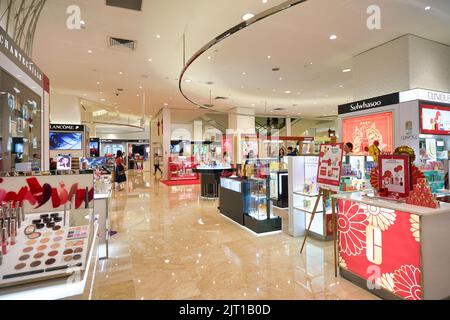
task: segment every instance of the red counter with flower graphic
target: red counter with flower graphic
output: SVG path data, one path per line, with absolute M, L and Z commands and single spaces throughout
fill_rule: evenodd
M 359 193 L 334 195 L 339 204 L 338 227 L 338 246 L 340 274 L 345 278 L 383 298 L 415 300 L 427 299 L 444 299 L 450 297 L 450 249 L 450 204 L 442 203 L 440 208 L 432 209 L 365 196 Z

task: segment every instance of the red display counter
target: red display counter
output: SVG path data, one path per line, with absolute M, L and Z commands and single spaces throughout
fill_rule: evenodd
M 196 169 L 197 165 L 195 162 L 194 156 L 188 157 L 178 156 L 176 157 L 170 157 L 168 166 L 169 172 L 169 180 L 175 181 L 186 180 L 195 180 L 199 178 L 198 173 L 194 172 L 194 169 Z
M 338 227 L 338 246 L 340 275 L 372 293 L 385 299 L 429 300 L 450 298 L 450 279 L 449 275 L 450 265 L 450 204 L 444 203 L 437 209 L 432 209 L 366 196 L 360 193 L 334 195 L 339 204 Z

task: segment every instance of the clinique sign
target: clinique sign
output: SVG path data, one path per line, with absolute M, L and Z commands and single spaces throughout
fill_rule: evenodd
M 25 72 L 29 75 L 36 80 L 36 82 L 42 86 L 43 82 L 43 74 L 34 64 L 22 51 L 7 34 L 6 31 L 0 28 L 0 52 L 4 53 L 5 55 Z

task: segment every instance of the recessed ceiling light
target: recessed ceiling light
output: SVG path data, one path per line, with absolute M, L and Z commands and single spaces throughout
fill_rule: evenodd
M 93 50 L 89 49 L 88 52 L 90 54 L 94 53 L 93 52 Z
M 185 79 L 184 81 L 187 83 L 191 83 L 193 81 L 190 79 Z
M 269 1 L 267 0 L 262 0 L 262 3 L 265 4 Z
M 330 35 L 329 39 L 332 40 L 336 40 L 337 39 L 337 35 L 333 35 L 335 34 L 331 35 Z
M 281 81 L 284 79 L 281 77 L 278 79 Z
M 100 101 L 105 102 L 107 100 L 105 98 L 101 98 Z
M 121 71 L 118 73 L 121 75 L 123 75 L 123 72 Z
M 168 103 L 164 103 L 164 106 L 168 106 Z
M 211 56 L 208 56 L 207 59 L 210 60 L 211 60 Z
M 301 113 L 297 113 L 297 115 L 301 115 Z
M 340 89 L 341 88 L 345 87 L 343 85 L 339 85 Z
M 289 90 L 286 90 L 285 92 L 286 94 L 290 94 L 293 93 Z
M 313 62 L 308 63 L 311 65 L 313 65 Z
M 268 54 L 267 59 L 271 59 L 271 56 L 269 55 Z
M 425 9 L 427 11 L 429 11 L 431 8 L 431 6 L 426 6 Z
M 156 38 L 160 39 L 158 38 L 161 38 L 161 35 L 157 34 L 156 37 Z
M 98 93 L 103 94 L 103 92 L 101 91 Z
M 150 58 L 149 57 L 148 62 L 152 62 L 152 59 Z
M 139 89 L 143 89 L 143 87 L 141 86 L 139 86 Z
M 243 15 L 242 18 L 245 22 L 246 21 L 254 17 L 255 15 L 252 13 L 247 13 Z
M 346 69 L 342 70 L 343 73 L 347 73 L 352 71 L 352 70 L 348 68 L 349 69 Z
M 135 95 L 138 97 L 139 97 L 139 94 Z
M 246 75 L 246 72 L 242 72 L 242 75 Z
M 97 81 L 97 85 L 100 85 L 102 83 L 98 82 Z

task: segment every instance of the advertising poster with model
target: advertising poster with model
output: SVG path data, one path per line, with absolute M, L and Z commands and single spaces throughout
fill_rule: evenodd
M 342 172 L 342 164 L 344 144 L 342 143 L 337 143 L 335 144 L 322 144 L 320 147 L 319 163 L 317 177 L 317 181 L 318 185 L 332 190 L 338 190 L 340 185 L 340 181 Z
M 409 156 L 383 155 L 379 155 L 379 168 L 380 193 L 384 194 L 387 190 L 388 195 L 397 194 L 402 197 L 406 197 L 409 195 L 410 187 L 410 175 Z
M 444 135 L 450 135 L 450 106 L 441 106 L 425 104 L 421 104 L 420 108 L 421 112 L 421 134 Z
M 393 150 L 394 139 L 393 130 L 393 112 L 385 112 L 376 114 L 366 115 L 344 119 L 342 123 L 342 132 L 343 134 L 342 141 L 351 142 L 354 146 L 353 151 L 354 155 L 367 155 L 366 148 L 370 147 L 376 141 L 378 141 L 380 150 L 384 152 L 392 152 Z
M 57 160 L 57 170 L 71 170 L 71 156 L 69 155 L 58 155 Z

